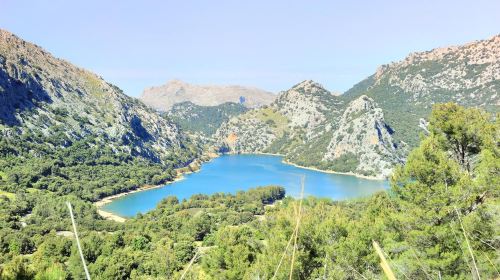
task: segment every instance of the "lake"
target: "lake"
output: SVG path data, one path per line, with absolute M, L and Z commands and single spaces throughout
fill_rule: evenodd
M 282 157 L 269 155 L 224 155 L 203 164 L 199 172 L 188 174 L 182 180 L 157 188 L 134 193 L 118 198 L 103 206 L 103 210 L 125 217 L 131 217 L 139 213 L 144 213 L 154 208 L 164 198 L 171 196 L 177 196 L 179 200 L 186 199 L 195 194 L 211 194 L 219 192 L 232 193 L 242 190 L 246 190 L 257 186 L 278 185 L 285 187 L 287 195 L 295 197 L 300 197 L 300 185 L 301 177 L 305 175 L 305 185 L 304 196 L 326 197 L 337 200 L 367 196 L 371 194 L 388 188 L 388 181 L 363 179 L 353 176 L 327 173 L 296 167 L 282 162 Z

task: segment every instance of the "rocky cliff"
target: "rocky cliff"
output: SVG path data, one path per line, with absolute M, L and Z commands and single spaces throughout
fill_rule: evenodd
M 402 155 L 404 151 L 396 144 L 392 137 L 394 131 L 385 121 L 384 116 L 382 111 L 372 99 L 364 95 L 349 103 L 347 107 L 338 122 L 337 128 L 333 131 L 333 136 L 325 152 L 323 161 L 330 162 L 338 165 L 336 170 L 348 171 L 364 174 L 380 174 L 385 177 L 389 175 L 394 164 L 403 162 Z M 349 171 L 345 164 L 342 159 L 359 163 Z
M 250 111 L 231 120 L 221 126 L 216 135 L 219 140 L 223 141 L 230 135 L 238 140 L 234 143 L 234 151 L 239 152 L 250 152 L 254 149 L 260 152 L 269 152 L 280 153 L 286 150 L 292 150 L 297 143 L 307 139 L 313 138 L 323 133 L 326 120 L 337 111 L 334 107 L 342 105 L 342 101 L 338 100 L 336 96 L 330 93 L 319 84 L 309 80 L 301 82 L 290 89 L 286 91 L 280 92 L 275 101 L 268 106 Z
M 401 157 L 402 151 L 401 147 L 393 141 L 392 136 L 394 132 L 385 121 L 382 111 L 371 98 L 362 96 L 346 104 L 339 96 L 332 94 L 317 83 L 310 81 L 303 81 L 290 89 L 280 93 L 275 102 L 266 107 L 250 111 L 244 114 L 233 118 L 222 125 L 216 134 L 217 139 L 225 149 L 237 153 L 265 152 L 283 154 L 288 161 L 302 165 L 343 172 L 349 172 L 383 178 L 389 174 L 394 164 L 402 161 Z
M 423 131 L 419 128 L 420 118 L 426 118 L 430 112 L 433 104 L 444 102 L 454 102 L 466 106 L 478 106 L 490 111 L 497 112 L 500 105 L 500 34 L 489 39 L 473 42 L 460 46 L 454 46 L 434 49 L 430 51 L 414 53 L 410 55 L 403 60 L 379 67 L 375 73 L 346 92 L 343 96 L 347 101 L 362 95 L 367 95 L 380 105 L 386 117 L 387 122 L 396 129 L 395 138 L 407 142 L 414 147 L 418 141 L 418 134 Z
M 53 56 L 36 45 L 29 43 L 4 30 L 0 30 L 0 130 L 3 139 L 24 137 L 25 141 L 39 141 L 46 144 L 47 151 L 66 147 L 79 140 L 91 137 L 95 143 L 108 146 L 115 150 L 142 157 L 155 162 L 161 162 L 172 156 L 174 151 L 182 150 L 188 140 L 179 131 L 176 125 L 137 100 L 123 94 L 121 90 L 92 73 Z
M 461 46 L 440 48 L 425 52 L 413 53 L 401 61 L 381 66 L 376 73 L 359 83 L 342 95 L 332 94 L 313 81 L 305 81 L 280 94 L 274 102 L 265 108 L 250 111 L 223 124 L 217 133 L 218 140 L 228 149 L 234 152 L 271 152 L 285 155 L 285 159 L 297 164 L 344 172 L 376 176 L 387 176 L 395 164 L 403 162 L 407 151 L 418 143 L 419 133 L 426 133 L 427 117 L 435 103 L 455 102 L 465 106 L 476 106 L 497 113 L 500 107 L 500 36 L 495 36 L 487 40 L 477 41 Z

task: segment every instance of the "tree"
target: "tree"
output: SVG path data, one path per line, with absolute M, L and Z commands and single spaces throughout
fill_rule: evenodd
M 472 260 L 462 253 L 465 248 L 459 217 L 462 216 L 469 229 L 482 229 L 475 233 L 477 240 L 472 242 L 472 250 L 483 249 L 479 240 L 489 240 L 492 236 L 492 224 L 491 217 L 485 213 L 485 208 L 480 206 L 484 203 L 486 192 L 495 193 L 499 190 L 498 179 L 492 180 L 486 178 L 498 177 L 498 166 L 499 162 L 497 145 L 494 141 L 494 137 L 498 131 L 498 125 L 491 121 L 487 114 L 476 109 L 466 109 L 457 105 L 448 103 L 435 106 L 431 115 L 430 135 L 410 154 L 405 165 L 396 170 L 391 181 L 392 188 L 399 212 L 393 215 L 402 234 L 400 242 L 406 244 L 409 250 L 416 250 L 415 254 L 425 261 L 421 267 L 407 267 L 408 273 L 416 278 L 425 277 L 425 274 L 463 276 L 471 273 L 475 276 L 478 272 L 470 270 Z M 495 199 L 494 195 L 489 199 Z
M 471 171 L 471 161 L 484 149 L 490 147 L 494 142 L 495 123 L 488 121 L 491 117 L 485 112 L 479 109 L 473 108 L 465 108 L 454 103 L 436 104 L 431 114 L 429 129 L 434 137 L 436 137 L 442 149 L 452 153 L 455 159 L 464 170 Z

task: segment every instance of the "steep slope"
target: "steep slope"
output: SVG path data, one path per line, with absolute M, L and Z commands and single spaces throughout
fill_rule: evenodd
M 290 127 L 303 128 L 306 132 L 307 136 L 311 137 L 315 129 L 325 122 L 329 116 L 339 111 L 334 112 L 337 108 L 342 103 L 337 98 L 337 97 L 325 89 L 319 84 L 310 80 L 306 80 L 294 86 L 289 90 L 281 93 L 273 104 L 273 105 L 279 112 L 290 120 Z
M 273 106 L 252 110 L 239 116 L 235 117 L 224 123 L 221 126 L 215 133 L 215 137 L 218 143 L 223 146 L 224 150 L 228 149 L 232 152 L 241 153 L 266 152 L 273 142 L 277 141 L 282 138 L 288 139 L 287 136 L 290 131 L 288 124 L 289 120 L 276 110 Z
M 337 111 L 336 107 L 341 105 L 341 101 L 317 83 L 309 80 L 300 83 L 294 86 L 289 90 L 280 93 L 275 101 L 268 106 L 250 111 L 231 120 L 221 126 L 216 135 L 219 140 L 228 144 L 236 152 L 260 152 L 287 153 L 293 151 L 301 144 L 323 133 L 326 120 L 330 119 Z
M 203 106 L 197 105 L 189 101 L 185 102 L 177 103 L 166 113 L 168 117 L 186 131 L 194 133 L 200 133 L 206 137 L 210 136 L 216 132 L 223 122 L 227 121 L 233 117 L 242 114 L 248 110 L 246 107 L 240 104 L 228 102 L 215 106 Z
M 267 152 L 285 155 L 285 160 L 305 166 L 317 167 L 323 169 L 380 177 L 388 176 L 394 164 L 402 161 L 403 149 L 392 139 L 393 129 L 386 124 L 382 111 L 373 100 L 365 96 L 360 97 L 346 105 L 341 98 L 330 93 L 320 85 L 312 81 L 303 81 L 287 91 L 282 92 L 270 106 L 250 111 L 232 119 L 222 125 L 215 135 L 225 150 L 237 153 Z
M 474 42 L 461 46 L 435 49 L 430 51 L 412 54 L 402 61 L 380 67 L 375 74 L 362 81 L 341 96 L 333 95 L 312 81 L 305 81 L 280 94 L 267 110 L 266 115 L 281 120 L 278 126 L 263 118 L 264 110 L 251 111 L 222 125 L 217 134 L 220 142 L 226 143 L 226 147 L 235 152 L 271 152 L 285 155 L 285 160 L 305 166 L 313 166 L 323 169 L 372 175 L 388 175 L 393 165 L 404 160 L 407 151 L 418 143 L 419 134 L 426 132 L 426 119 L 434 103 L 455 102 L 468 107 L 480 107 L 493 112 L 499 112 L 500 104 L 500 35 L 490 39 Z
M 333 137 L 326 150 L 323 160 L 331 165 L 330 169 L 346 172 L 352 172 L 364 174 L 380 174 L 385 177 L 389 175 L 394 164 L 402 162 L 402 152 L 392 138 L 393 130 L 385 123 L 383 112 L 375 103 L 372 99 L 366 96 L 361 96 L 349 104 L 339 121 L 338 127 L 333 133 Z
M 275 99 L 275 95 L 257 88 L 237 86 L 211 86 L 193 85 L 177 80 L 173 80 L 164 85 L 145 89 L 140 98 L 146 104 L 160 111 L 168 111 L 175 104 L 188 101 L 201 106 L 216 106 L 228 102 L 239 103 L 248 108 L 254 108 L 269 104 Z
M 418 134 L 422 131 L 418 128 L 421 117 L 426 119 L 434 103 L 453 102 L 466 106 L 478 106 L 490 111 L 498 111 L 500 104 L 500 36 L 495 36 L 490 39 L 474 42 L 461 46 L 439 48 L 425 52 L 414 53 L 401 61 L 381 66 L 373 75 L 362 81 L 346 92 L 343 97 L 347 100 L 351 100 L 361 95 L 367 95 L 380 105 L 384 112 L 387 121 L 396 131 L 394 137 L 415 146 L 418 141 Z
M 2 140 L 20 143 L 10 154 L 21 154 L 23 150 L 32 144 L 30 153 L 39 155 L 50 154 L 57 150 L 66 148 L 79 141 L 88 140 L 88 146 L 96 145 L 110 148 L 117 153 L 122 153 L 141 157 L 151 162 L 162 163 L 169 162 L 176 152 L 181 152 L 188 141 L 171 121 L 159 115 L 137 100 L 124 95 L 120 89 L 106 82 L 97 75 L 54 57 L 36 45 L 27 42 L 4 30 L 0 30 L 0 129 Z

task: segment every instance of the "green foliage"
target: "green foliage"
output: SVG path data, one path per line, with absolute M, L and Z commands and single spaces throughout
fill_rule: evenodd
M 91 159 L 76 152 L 57 159 L 65 164 L 49 164 L 31 159 L 34 164 L 31 173 L 14 173 L 7 168 L 3 186 L 21 185 L 12 197 L 0 196 L 0 279 L 82 279 L 84 275 L 73 238 L 61 234 L 72 229 L 64 202 L 69 200 L 73 204 L 84 254 L 93 279 L 178 279 L 194 256 L 198 255 L 185 279 L 271 279 L 285 251 L 276 279 L 286 279 L 290 273 L 291 249 L 285 250 L 295 228 L 298 200 L 286 198 L 283 187 L 269 186 L 231 194 L 196 195 L 187 200 L 180 201 L 174 197 L 164 198 L 155 209 L 121 224 L 104 220 L 97 214 L 95 206 L 77 189 L 68 188 L 68 194 L 46 188 L 33 189 L 41 179 L 66 172 L 67 162 L 86 165 Z M 499 166 L 498 117 L 492 121 L 490 116 L 475 109 L 465 109 L 452 104 L 436 105 L 431 117 L 430 134 L 410 155 L 405 165 L 398 168 L 392 178 L 390 191 L 378 193 L 366 199 L 338 201 L 308 197 L 303 200 L 293 272 L 295 279 L 383 279 L 378 257 L 370 245 L 375 239 L 381 246 L 398 279 L 470 279 L 475 272 L 464 235 L 468 238 L 480 274 L 483 279 L 495 279 L 497 275 L 499 243 L 496 239 L 500 228 Z M 123 166 L 112 156 L 105 153 L 92 163 L 103 169 L 107 166 Z M 3 167 L 8 167 L 12 157 L 2 157 Z M 132 160 L 127 167 L 136 168 L 140 163 Z M 37 178 L 26 179 L 32 172 Z M 349 165 L 350 158 L 346 158 L 343 165 Z
M 359 164 L 360 163 L 358 158 L 355 154 L 351 153 L 345 153 L 339 157 L 330 161 L 327 166 L 325 166 L 327 169 L 342 172 L 355 172 Z
M 183 129 L 192 132 L 199 132 L 209 136 L 215 133 L 222 123 L 230 119 L 247 111 L 247 108 L 240 104 L 228 102 L 215 106 L 201 106 L 188 101 L 181 103 L 175 104 L 172 109 L 168 112 L 168 116 Z
M 471 272 L 469 255 L 462 255 L 460 250 L 465 250 L 465 241 L 457 236 L 462 236 L 460 219 L 464 220 L 474 251 L 482 251 L 484 255 L 492 255 L 491 247 L 485 247 L 481 240 L 493 240 L 493 229 L 492 218 L 485 207 L 481 207 L 486 199 L 498 201 L 498 191 L 500 187 L 498 180 L 499 155 L 498 144 L 494 140 L 498 133 L 498 123 L 491 122 L 488 115 L 476 109 L 468 109 L 452 104 L 435 105 L 431 118 L 430 136 L 422 141 L 421 145 L 409 155 L 406 165 L 396 171 L 393 178 L 393 190 L 400 214 L 395 215 L 398 225 L 407 229 L 401 234 L 402 243 L 419 249 L 418 254 L 423 260 L 424 268 L 408 267 L 407 272 L 415 278 L 424 277 L 426 270 L 437 271 L 443 275 L 466 275 Z M 485 185 L 485 177 L 498 179 L 489 180 Z
M 3 156 L 0 160 L 0 167 L 2 174 L 0 181 L 0 191 L 15 192 L 22 189 L 32 188 L 50 191 L 61 195 L 74 194 L 85 200 L 95 201 L 103 197 L 140 187 L 145 184 L 159 185 L 173 179 L 175 175 L 174 168 L 181 166 L 195 154 L 196 150 L 185 149 L 172 154 L 169 158 L 165 158 L 165 164 L 155 163 L 145 159 L 122 152 L 117 151 L 93 138 L 84 139 L 70 144 L 66 148 L 53 151 L 46 151 L 48 144 L 35 144 L 31 145 L 21 140 L 25 138 L 37 138 L 29 134 L 23 134 L 19 140 L 0 141 L 0 151 L 5 151 Z M 43 158 L 32 154 L 29 150 L 39 150 Z

